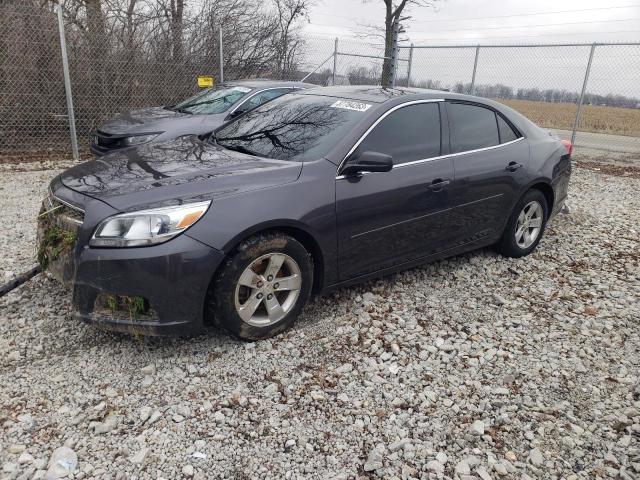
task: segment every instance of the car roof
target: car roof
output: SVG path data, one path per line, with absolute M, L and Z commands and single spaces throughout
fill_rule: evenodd
M 465 95 L 439 90 L 434 90 L 410 87 L 385 88 L 380 86 L 329 86 L 327 87 L 319 87 L 298 93 L 309 95 L 319 95 L 363 101 L 374 103 L 382 103 L 403 97 L 415 96 L 415 99 L 456 99 L 474 101 L 482 100 L 484 103 L 485 99 L 481 99 L 469 95 Z
M 315 95 L 347 99 L 382 105 L 386 103 L 393 105 L 415 100 L 455 100 L 472 102 L 482 104 L 500 112 L 512 121 L 516 127 L 530 137 L 545 137 L 547 133 L 523 115 L 508 106 L 490 99 L 469 95 L 454 93 L 446 91 L 408 87 L 385 88 L 378 86 L 329 86 L 309 89 L 295 93 L 299 95 Z
M 244 79 L 240 80 L 235 80 L 223 83 L 227 86 L 242 86 L 250 88 L 267 88 L 290 87 L 302 88 L 305 89 L 317 87 L 317 85 L 302 82 L 292 81 L 287 81 L 264 79 Z

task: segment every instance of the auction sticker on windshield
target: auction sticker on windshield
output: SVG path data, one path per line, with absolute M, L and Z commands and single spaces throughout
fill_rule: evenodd
M 235 86 L 237 87 L 233 87 L 232 90 L 237 91 L 244 93 L 246 93 L 250 91 L 252 89 L 245 87 Z
M 371 106 L 371 104 L 368 104 L 351 100 L 339 100 L 330 105 L 331 107 L 351 110 L 358 111 L 362 112 L 368 110 Z

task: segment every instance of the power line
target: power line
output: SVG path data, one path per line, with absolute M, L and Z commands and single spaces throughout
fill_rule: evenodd
M 555 14 L 564 13 L 573 13 L 589 11 L 608 10 L 615 9 L 636 8 L 640 8 L 640 4 L 634 4 L 630 5 L 603 7 L 598 7 L 582 9 L 570 10 L 550 11 L 533 13 L 515 14 L 502 15 L 496 16 L 476 17 L 464 18 L 449 20 L 416 20 L 415 23 L 431 23 L 454 22 L 472 20 L 483 20 L 497 18 L 506 18 L 526 16 L 534 16 Z
M 563 13 L 575 13 L 580 12 L 632 8 L 640 8 L 640 4 L 635 4 L 631 5 L 599 7 L 581 9 L 539 12 L 533 13 L 511 14 L 480 17 L 469 17 L 456 19 L 412 20 L 415 23 L 445 23 L 481 20 L 500 18 L 507 18 L 527 16 L 532 16 L 547 15 Z M 315 13 L 312 15 L 326 16 L 346 19 L 357 22 L 356 18 L 352 16 L 348 16 L 324 13 Z
M 488 30 L 498 30 L 509 29 L 528 28 L 560 26 L 601 23 L 609 23 L 624 22 L 640 20 L 640 17 L 636 17 L 632 18 L 623 19 L 603 20 L 582 21 L 574 22 L 567 22 L 548 24 L 519 25 L 511 26 L 500 26 L 468 28 L 461 28 L 440 30 L 424 31 L 412 30 L 412 33 L 422 33 L 437 34 L 443 32 L 475 31 Z M 310 22 L 311 25 L 336 28 L 340 28 L 340 26 Z
M 533 35 L 518 35 L 496 36 L 474 36 L 461 38 L 459 37 L 453 37 L 439 38 L 433 37 L 425 38 L 425 37 L 413 39 L 413 41 L 422 40 L 444 41 L 449 40 L 487 39 L 498 39 L 521 38 L 530 38 L 554 36 L 559 37 L 569 35 L 587 35 L 594 36 L 594 32 L 564 32 L 560 33 L 541 34 Z M 638 33 L 638 30 L 619 30 L 617 31 L 607 31 L 597 32 L 598 35 L 603 34 Z
M 640 20 L 640 18 L 636 17 L 634 18 L 623 19 L 603 20 L 584 21 L 572 22 L 566 22 L 550 24 L 534 24 L 530 25 L 502 26 L 468 28 L 464 28 L 441 30 L 434 30 L 430 32 L 424 31 L 414 31 L 414 33 L 432 33 L 436 34 L 442 32 L 474 31 L 483 30 L 500 30 L 504 29 L 527 28 L 542 27 L 561 26 L 598 23 L 607 23 L 624 22 Z

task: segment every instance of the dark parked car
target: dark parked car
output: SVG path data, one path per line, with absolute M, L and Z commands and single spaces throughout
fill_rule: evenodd
M 131 149 L 73 167 L 53 179 L 42 216 L 40 259 L 73 286 L 73 302 L 77 317 L 105 328 L 151 334 L 191 334 L 216 321 L 241 339 L 258 339 L 271 336 L 291 326 L 311 294 L 493 244 L 505 256 L 522 257 L 538 246 L 547 222 L 565 203 L 571 169 L 570 148 L 510 108 L 490 100 L 438 91 L 368 87 L 326 87 L 283 96 L 244 115 L 217 130 L 214 136 L 181 138 L 169 143 Z
M 315 87 L 315 85 L 299 82 L 260 80 L 244 80 L 224 84 L 204 90 L 193 96 L 173 106 L 143 108 L 121 114 L 98 128 L 93 137 L 90 148 L 94 155 L 100 156 L 115 150 L 153 142 L 163 142 L 185 135 L 210 133 L 224 123 L 270 100 L 299 89 Z

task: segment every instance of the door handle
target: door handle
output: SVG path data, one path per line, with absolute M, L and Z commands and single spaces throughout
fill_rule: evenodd
M 509 162 L 509 163 L 505 169 L 505 170 L 510 172 L 514 172 L 523 166 L 522 165 L 522 164 L 512 161 L 513 162 Z
M 448 180 L 439 179 L 432 180 L 434 181 L 427 187 L 431 190 L 435 192 L 438 192 L 443 190 L 445 186 L 446 186 L 451 182 Z

